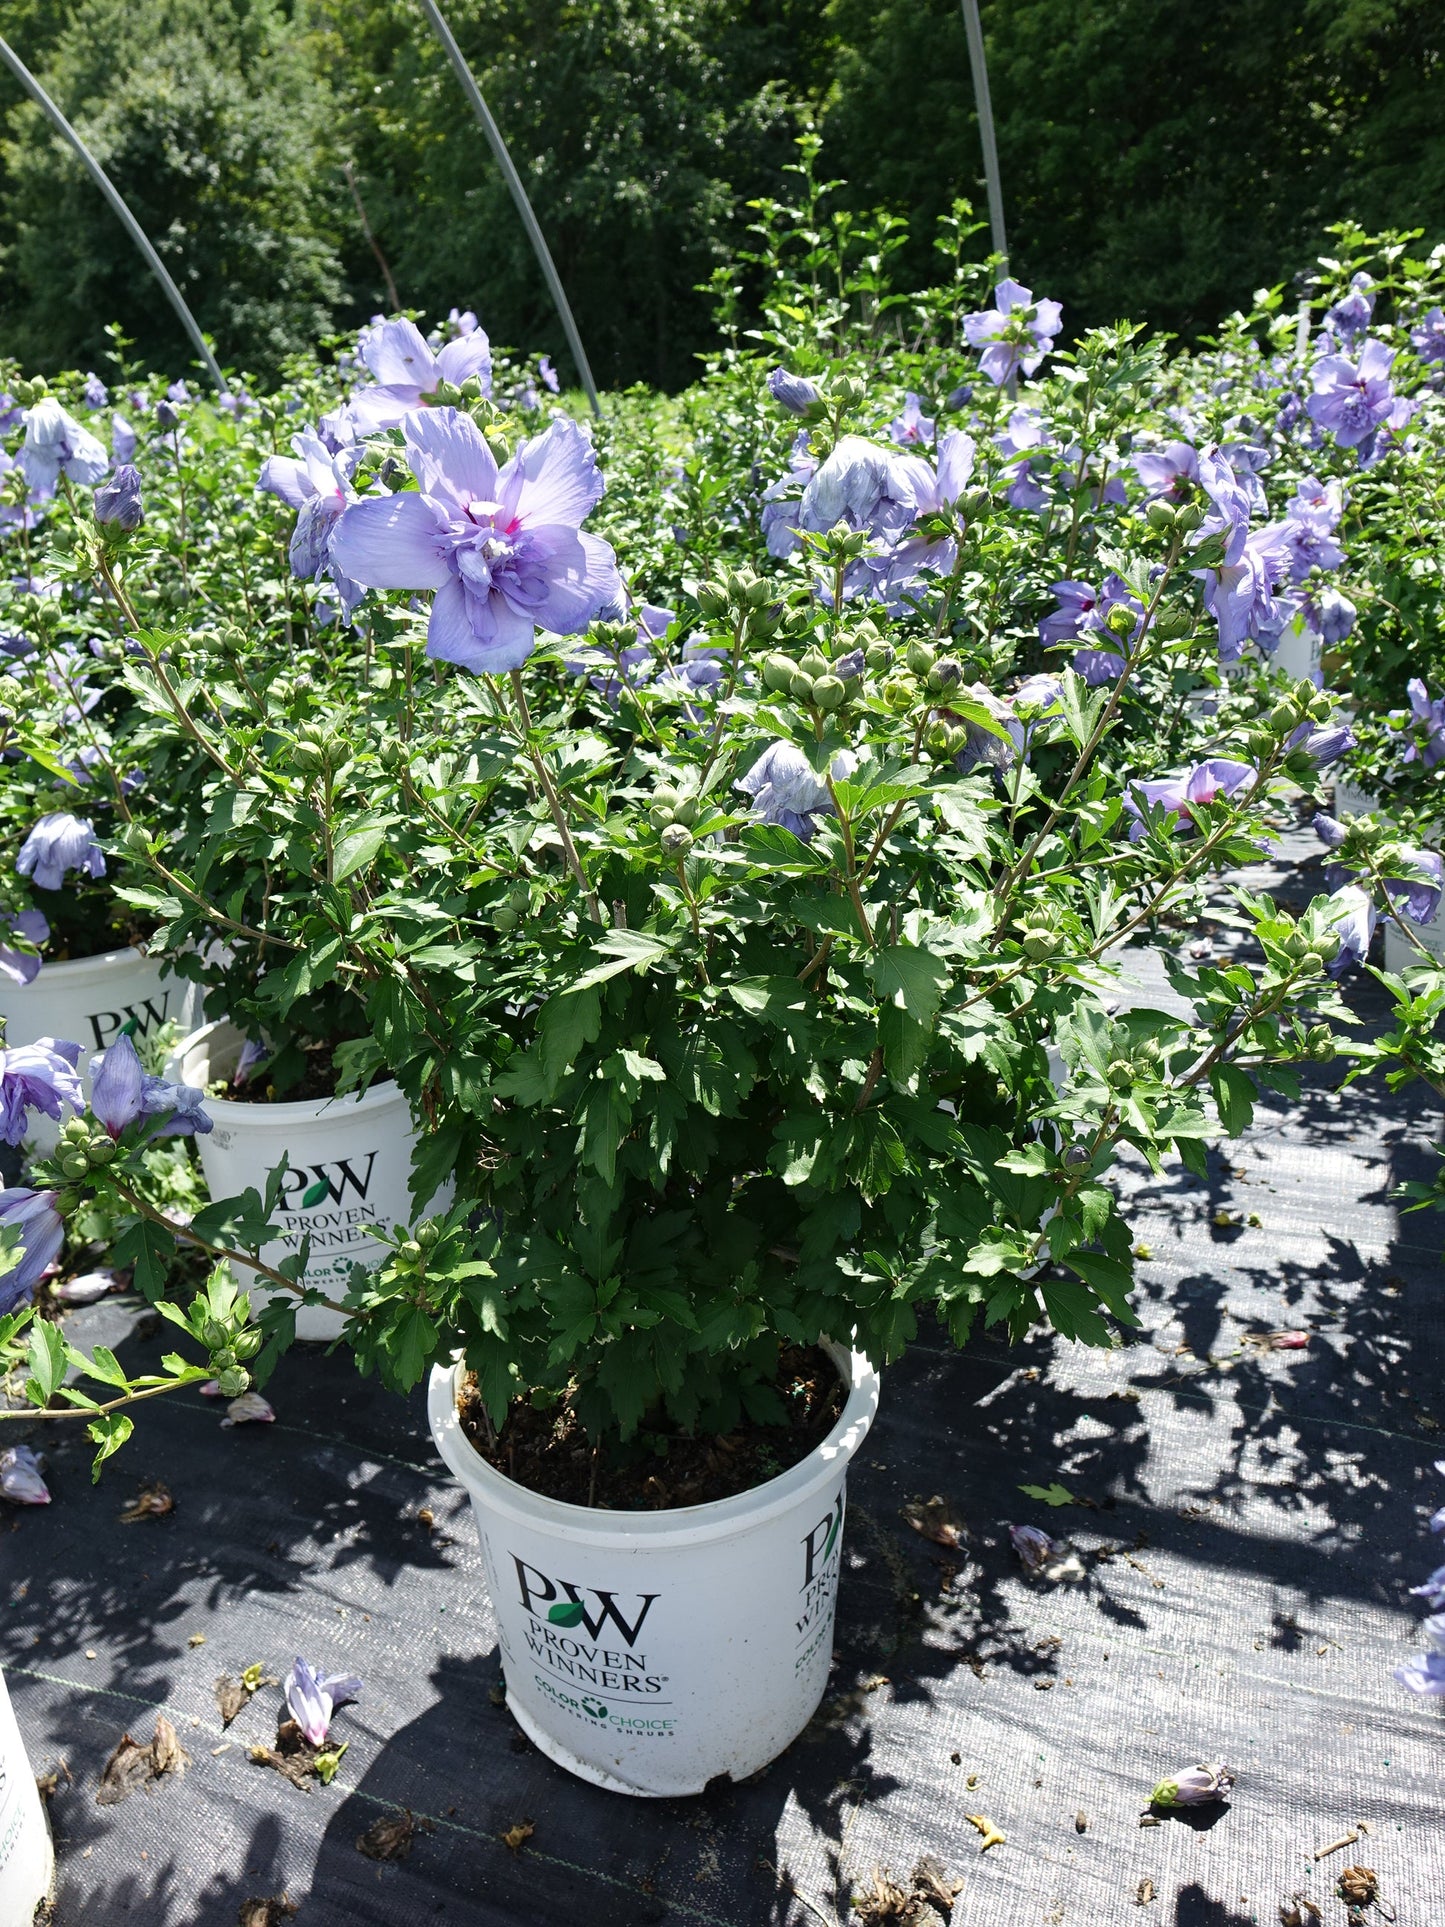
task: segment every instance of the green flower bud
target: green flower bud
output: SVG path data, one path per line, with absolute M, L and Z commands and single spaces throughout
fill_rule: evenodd
M 247 1328 L 236 1335 L 230 1347 L 240 1361 L 249 1361 L 258 1354 L 264 1343 L 264 1334 L 256 1328 Z
M 896 711 L 905 711 L 913 707 L 917 694 L 916 685 L 899 677 L 893 677 L 886 682 L 882 692 L 884 700 L 888 707 Z
M 1129 1059 L 1115 1058 L 1108 1063 L 1106 1071 L 1107 1082 L 1118 1089 L 1132 1083 L 1135 1069 Z
M 1299 961 L 1299 974 L 1312 976 L 1320 974 L 1324 967 L 1324 961 L 1317 951 L 1310 949 L 1303 954 Z
M 865 652 L 865 662 L 868 669 L 876 674 L 882 674 L 892 667 L 895 655 L 893 648 L 885 642 L 878 642 L 869 645 Z
M 434 1248 L 441 1240 L 444 1234 L 442 1225 L 434 1219 L 425 1219 L 415 1229 L 413 1236 L 415 1241 L 422 1250 L 428 1251 Z
M 1204 510 L 1198 503 L 1188 503 L 1175 510 L 1175 523 L 1177 528 L 1184 532 L 1192 532 L 1200 527 L 1204 519 Z
M 908 669 L 918 676 L 925 676 L 935 660 L 936 653 L 932 645 L 922 641 L 916 640 L 910 643 L 905 654 L 905 662 Z
M 670 785 L 660 785 L 655 793 L 655 807 L 666 811 L 670 819 L 671 814 L 677 807 L 679 800 L 679 794 L 676 788 Z
M 519 921 L 518 913 L 505 905 L 495 910 L 491 920 L 493 928 L 500 934 L 509 934 L 517 928 Z
M 229 1347 L 223 1347 L 212 1352 L 211 1359 L 212 1370 L 219 1374 L 234 1369 L 238 1362 L 236 1352 Z
M 673 823 L 663 830 L 660 840 L 663 849 L 669 856 L 678 857 L 684 856 L 692 849 L 694 840 L 691 831 L 682 823 Z
M 818 678 L 828 673 L 829 665 L 826 658 L 815 648 L 810 648 L 803 656 L 798 666 L 802 673 L 812 678 Z
M 105 1135 L 98 1135 L 91 1139 L 85 1151 L 90 1164 L 102 1167 L 109 1164 L 118 1155 L 119 1147 L 113 1139 Z
M 794 699 L 803 705 L 812 706 L 814 685 L 810 676 L 800 670 L 794 672 L 790 681 L 790 690 Z
M 938 693 L 956 686 L 963 680 L 963 665 L 954 657 L 943 657 L 936 660 L 926 673 L 927 686 L 930 691 Z
M 1127 605 L 1116 604 L 1110 608 L 1105 618 L 1105 628 L 1118 637 L 1127 638 L 1132 636 L 1138 617 L 1135 611 Z
M 205 1318 L 202 1323 L 198 1335 L 200 1341 L 210 1353 L 215 1354 L 229 1343 L 229 1334 L 225 1325 L 212 1318 Z
M 709 620 L 719 620 L 726 614 L 728 606 L 728 597 L 725 589 L 715 584 L 700 585 L 696 593 L 696 598 L 700 612 Z
M 1281 735 L 1290 733 L 1299 723 L 1301 719 L 1297 708 L 1292 699 L 1281 699 L 1274 704 L 1268 713 L 1268 722 L 1271 728 Z
M 247 1390 L 251 1382 L 250 1374 L 238 1365 L 218 1372 L 217 1379 L 218 1390 L 223 1397 L 230 1398 L 238 1397 Z
M 1172 533 L 1176 525 L 1176 513 L 1171 505 L 1161 500 L 1152 502 L 1147 506 L 1146 515 L 1149 525 L 1157 532 L 1164 534 Z
M 761 673 L 764 687 L 772 692 L 785 693 L 789 691 L 796 666 L 791 659 L 779 653 L 773 653 L 764 660 Z
M 1277 744 L 1277 738 L 1270 730 L 1250 729 L 1246 734 L 1245 741 L 1252 760 L 1257 763 L 1261 762 L 1273 752 Z
M 1211 568 L 1218 567 L 1223 562 L 1227 545 L 1225 536 L 1221 533 L 1216 532 L 1205 538 L 1194 550 L 1194 557 L 1200 566 Z
M 422 1247 L 414 1237 L 402 1242 L 398 1247 L 398 1257 L 411 1264 L 417 1263 L 423 1256 Z
M 695 824 L 699 813 L 699 801 L 695 798 L 690 797 L 680 800 L 674 812 L 674 821 L 689 828 Z
M 1062 940 L 1054 933 L 1046 930 L 1036 929 L 1028 932 L 1022 940 L 1022 948 L 1029 959 L 1036 962 L 1044 961 L 1056 954 L 1062 946 Z
M 926 746 L 938 756 L 945 757 L 950 753 L 950 730 L 947 724 L 940 721 L 930 725 L 925 738 Z
M 990 505 L 989 492 L 981 487 L 967 492 L 960 498 L 957 504 L 958 512 L 964 521 L 974 521 L 986 513 Z
M 748 606 L 755 611 L 765 609 L 773 597 L 772 585 L 765 579 L 757 579 L 748 583 L 745 592 L 745 596 Z
M 530 891 L 524 886 L 517 886 L 509 893 L 507 901 L 510 907 L 520 913 L 524 912 L 530 908 Z
M 1154 627 L 1164 640 L 1178 640 L 1190 634 L 1195 626 L 1195 619 L 1189 611 L 1179 606 L 1173 606 L 1159 612 L 1155 619 Z
M 1334 698 L 1328 691 L 1320 690 L 1308 701 L 1308 711 L 1309 719 L 1317 723 L 1325 723 L 1331 720 L 1334 712 Z
M 835 676 L 826 673 L 815 681 L 812 692 L 814 705 L 826 712 L 836 711 L 842 705 L 846 697 L 846 689 L 843 681 Z
M 90 1167 L 88 1158 L 85 1154 L 75 1150 L 67 1150 L 59 1156 L 59 1166 L 62 1173 L 66 1178 L 76 1181 L 83 1179 L 88 1175 Z

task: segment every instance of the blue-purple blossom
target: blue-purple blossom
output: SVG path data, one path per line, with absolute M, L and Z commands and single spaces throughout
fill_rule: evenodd
M 39 1458 L 31 1447 L 17 1444 L 0 1451 L 0 1496 L 12 1503 L 36 1505 L 51 1503 L 51 1496 L 42 1475 Z M 0 1278 L 0 1293 L 4 1290 L 5 1279 Z
M 1336 647 L 1353 632 L 1357 616 L 1356 607 L 1350 599 L 1335 587 L 1316 588 L 1307 593 L 1300 607 L 1309 627 L 1318 633 L 1326 647 Z
M 1427 312 L 1411 330 L 1410 338 L 1412 346 L 1421 360 L 1427 364 L 1445 361 L 1445 310 L 1437 306 Z
M 144 518 L 139 471 L 132 465 L 127 463 L 118 466 L 107 481 L 97 486 L 92 501 L 97 523 L 114 524 L 127 533 L 140 527 Z
M 29 1045 L 0 1049 L 0 1140 L 12 1146 L 22 1143 L 29 1125 L 29 1111 L 36 1110 L 58 1122 L 65 1103 L 77 1111 L 84 1109 L 84 1099 L 76 1068 L 80 1046 L 47 1036 Z
M 1070 660 L 1070 668 L 1091 688 L 1097 688 L 1118 680 L 1127 666 L 1125 658 L 1114 650 L 1102 647 L 1086 647 L 1075 651 Z
M 61 889 L 66 874 L 73 870 L 96 879 L 106 873 L 105 856 L 95 838 L 92 822 L 65 811 L 47 813 L 37 821 L 22 844 L 16 863 L 17 873 L 31 879 L 36 888 L 51 890 Z
M 111 430 L 111 452 L 115 464 L 126 464 L 132 461 L 136 451 L 138 439 L 136 431 L 126 419 L 116 412 L 112 417 Z
M 1369 326 L 1373 313 L 1375 299 L 1372 279 L 1366 272 L 1358 271 L 1352 276 L 1347 294 L 1325 312 L 1321 324 L 1322 330 L 1333 334 L 1347 346 L 1352 346 L 1355 341 Z
M 359 1698 L 363 1684 L 358 1677 L 345 1675 L 322 1675 L 298 1655 L 283 1684 L 287 1707 L 303 1735 L 313 1747 L 320 1747 L 326 1739 L 331 1719 L 336 1708 Z
M 900 471 L 914 495 L 914 517 L 930 514 L 946 515 L 956 509 L 973 476 L 976 454 L 974 438 L 959 428 L 947 431 L 938 444 L 936 465 L 932 467 L 921 457 L 908 457 Z M 891 601 L 897 601 L 904 587 L 925 570 L 946 575 L 953 570 L 958 552 L 953 536 L 936 537 L 921 535 L 905 541 L 895 549 L 888 566 L 888 593 Z
M 21 987 L 32 982 L 43 967 L 39 949 L 50 936 L 50 926 L 43 913 L 37 910 L 24 910 L 9 914 L 0 913 L 0 978 Z
M 762 493 L 761 530 L 770 555 L 779 560 L 786 559 L 798 545 L 797 525 L 801 490 L 817 471 L 818 463 L 812 452 L 808 430 L 799 430 L 790 449 L 788 472 L 776 480 Z
M 816 773 L 804 752 L 791 744 L 781 741 L 771 744 L 734 786 L 753 798 L 755 814 L 763 823 L 781 825 L 805 842 L 811 840 L 816 830 L 816 817 L 834 812 L 826 781 Z M 830 767 L 834 781 L 845 781 L 856 769 L 856 758 L 850 751 L 839 751 Z
M 428 632 L 427 655 L 492 675 L 519 667 L 532 652 L 538 627 L 558 635 L 578 634 L 623 590 L 610 544 L 579 529 L 605 489 L 590 443 L 572 419 L 558 416 L 541 436 L 525 441 L 501 470 L 472 418 L 451 408 L 409 413 L 403 423 L 408 459 L 421 491 L 365 500 L 347 509 L 332 538 L 332 561 L 355 581 L 380 589 L 436 590 Z
M 1305 404 L 1310 417 L 1331 433 L 1342 446 L 1357 446 L 1365 441 L 1388 417 L 1394 394 L 1389 375 L 1395 353 L 1379 340 L 1366 341 L 1357 364 L 1340 355 L 1323 357 L 1312 370 L 1313 392 Z
M 312 431 L 293 436 L 294 457 L 273 455 L 263 464 L 257 486 L 275 495 L 299 513 L 288 551 L 293 574 L 302 579 L 331 581 L 348 619 L 366 590 L 337 565 L 332 550 L 333 535 L 346 508 L 360 499 L 350 484 L 361 451 L 353 447 L 334 452 Z
M 1220 660 L 1226 663 L 1240 659 L 1246 641 L 1252 638 L 1267 650 L 1273 650 L 1283 629 L 1296 615 L 1300 602 L 1290 589 L 1296 550 L 1288 526 L 1275 523 L 1247 533 L 1243 524 L 1236 523 L 1228 536 L 1225 557 L 1217 567 L 1204 570 L 1204 606 L 1217 619 Z
M 141 1118 L 158 1120 L 143 1133 L 147 1141 L 184 1135 L 207 1134 L 213 1129 L 213 1121 L 202 1107 L 206 1093 L 198 1087 L 174 1083 L 145 1072 L 131 1038 L 123 1033 L 105 1051 L 91 1058 L 91 1112 L 113 1138 L 119 1138 L 124 1130 Z
M 970 347 L 981 349 L 980 372 L 997 386 L 1003 386 L 1017 371 L 1031 377 L 1051 349 L 1061 326 L 1061 307 L 1058 301 L 1043 299 L 1035 303 L 1031 290 L 1006 277 L 994 287 L 995 307 L 965 318 L 963 325 L 964 337 Z
M 164 397 L 156 403 L 153 413 L 153 418 L 156 426 L 162 433 L 173 434 L 179 429 L 182 417 L 181 409 L 170 399 Z
M 1336 978 L 1367 957 L 1378 920 L 1372 895 L 1352 883 L 1334 891 L 1328 901 L 1323 919 L 1340 944 L 1337 953 L 1327 966 L 1328 974 Z
M 25 436 L 17 460 L 33 492 L 42 497 L 53 493 L 60 476 L 90 486 L 99 481 L 110 465 L 105 449 L 92 433 L 78 424 L 52 397 L 45 397 L 24 412 Z
M 906 446 L 930 443 L 934 439 L 935 419 L 922 415 L 920 397 L 910 390 L 906 394 L 903 412 L 890 423 L 890 434 L 895 444 Z
M 1099 591 L 1084 582 L 1065 579 L 1050 585 L 1050 591 L 1057 599 L 1058 607 L 1039 622 L 1040 641 L 1046 647 L 1055 647 L 1090 634 L 1115 635 L 1107 620 L 1112 610 L 1122 606 L 1135 617 L 1130 639 L 1137 638 L 1145 612 L 1142 603 L 1119 574 L 1109 573 Z
M 478 317 L 473 310 L 462 310 L 452 307 L 449 312 L 444 331 L 447 340 L 474 335 L 479 329 Z
M 920 479 L 927 476 L 926 465 L 857 436 L 843 436 L 806 484 L 799 509 L 799 527 L 824 534 L 841 522 L 854 531 L 864 530 L 892 546 L 914 522 L 920 493 Z
M 1008 1529 L 1011 1543 L 1026 1571 L 1033 1576 L 1060 1556 L 1064 1549 L 1061 1543 L 1039 1528 L 1029 1525 L 1010 1525 Z
M 429 398 L 443 380 L 458 389 L 470 378 L 478 379 L 483 393 L 491 393 L 492 367 L 488 336 L 476 325 L 434 352 L 411 320 L 387 320 L 363 332 L 359 345 L 361 358 L 376 384 L 355 390 L 345 411 L 356 428 L 366 434 L 401 425 L 408 414 L 429 404 Z
M 109 401 L 109 395 L 106 384 L 92 371 L 87 373 L 82 392 L 82 398 L 86 406 L 92 409 L 98 409 L 106 407 Z
M 1172 441 L 1159 450 L 1141 452 L 1133 456 L 1132 464 L 1149 500 L 1164 500 L 1173 506 L 1192 500 L 1200 480 L 1198 454 L 1194 446 L 1182 441 Z
M 544 385 L 552 394 L 560 393 L 560 380 L 549 356 L 544 353 L 538 359 L 538 374 Z
M 1334 761 L 1354 748 L 1356 740 L 1352 730 L 1344 723 L 1334 723 L 1321 725 L 1305 722 L 1297 726 L 1286 739 L 1283 747 L 1286 752 L 1301 750 L 1319 767 Z
M 5 1315 L 31 1299 L 35 1287 L 58 1257 L 64 1243 L 64 1227 L 51 1192 L 15 1187 L 0 1190 L 0 1229 L 18 1232 L 19 1263 L 0 1274 L 0 1315 Z
M 1257 779 L 1257 772 L 1250 764 L 1216 757 L 1197 764 L 1178 776 L 1130 784 L 1124 796 L 1124 808 L 1136 819 L 1130 829 L 1130 839 L 1136 841 L 1146 834 L 1145 816 L 1161 809 L 1170 813 L 1175 821 L 1167 827 L 1174 829 L 1193 825 L 1196 809 L 1230 797 Z
M 1409 1690 L 1421 1696 L 1445 1697 L 1445 1652 L 1430 1651 L 1417 1654 L 1394 1669 L 1394 1677 Z
M 779 366 L 770 371 L 766 379 L 768 390 L 773 399 L 791 414 L 802 416 L 820 400 L 819 391 L 814 383 Z
M 1413 726 L 1401 757 L 1406 764 L 1420 759 L 1428 770 L 1445 761 L 1445 696 L 1431 700 L 1426 684 L 1419 678 L 1412 678 L 1406 686 Z M 1397 712 L 1391 712 L 1391 727 L 1398 727 L 1396 720 Z
M 981 681 L 959 690 L 959 695 L 987 713 L 999 728 L 992 731 L 971 717 L 959 716 L 966 733 L 966 743 L 954 761 L 961 774 L 967 775 L 983 768 L 996 775 L 1011 769 L 1026 749 L 1028 732 L 1009 702 L 996 696 Z M 945 711 L 948 716 L 957 716 L 956 711 Z
M 1399 858 L 1390 860 L 1389 873 L 1383 877 L 1385 892 L 1395 913 L 1423 926 L 1433 922 L 1445 890 L 1445 863 L 1436 852 L 1408 846 L 1400 852 Z M 1311 821 L 1315 833 L 1328 848 L 1339 849 L 1348 835 L 1348 827 L 1326 813 L 1317 813 Z M 1354 874 L 1339 866 L 1332 866 L 1331 874 L 1342 877 Z

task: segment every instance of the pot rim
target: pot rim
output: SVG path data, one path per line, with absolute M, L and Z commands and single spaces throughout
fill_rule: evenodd
M 134 964 L 138 962 L 152 964 L 158 968 L 169 960 L 163 955 L 151 953 L 139 945 L 129 944 L 116 949 L 81 958 L 53 961 L 41 954 L 42 968 L 28 984 L 7 984 L 6 989 L 20 995 L 47 980 L 52 984 L 64 973 L 72 984 L 90 975 L 99 975 L 113 967 Z M 173 976 L 169 981 L 182 982 L 186 980 Z
M 204 1100 L 208 1113 L 234 1127 L 245 1120 L 262 1129 L 270 1122 L 280 1126 L 323 1120 L 338 1109 L 349 1119 L 370 1110 L 378 1110 L 404 1096 L 394 1080 L 388 1079 L 371 1084 L 367 1090 L 325 1097 L 260 1104 L 209 1096 Z M 239 1035 L 229 1018 L 223 1017 L 209 1021 L 179 1040 L 167 1062 L 167 1074 L 175 1081 L 183 1081 L 182 1068 L 186 1054 L 225 1028 Z
M 725 1539 L 753 1529 L 789 1510 L 844 1471 L 861 1446 L 876 1416 L 880 1390 L 879 1374 L 864 1354 L 820 1337 L 848 1389 L 844 1407 L 829 1433 L 799 1463 L 761 1484 L 724 1499 L 659 1510 L 600 1510 L 537 1494 L 498 1471 L 477 1453 L 463 1430 L 456 1408 L 457 1381 L 465 1363 L 460 1353 L 433 1367 L 428 1384 L 428 1412 L 434 1443 L 447 1467 L 475 1497 L 516 1524 L 559 1530 L 574 1540 L 600 1547 L 639 1541 L 665 1542 L 668 1548 Z

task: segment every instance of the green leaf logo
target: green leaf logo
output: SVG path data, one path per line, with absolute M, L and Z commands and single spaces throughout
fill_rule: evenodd
M 562 1602 L 552 1606 L 547 1615 L 549 1623 L 566 1628 L 576 1627 L 582 1621 L 584 1609 L 579 1602 Z
M 835 1509 L 834 1518 L 821 1557 L 820 1563 L 826 1562 L 832 1550 L 837 1539 L 842 1520 L 841 1507 Z
M 321 1202 L 326 1196 L 328 1192 L 328 1186 L 325 1180 L 321 1179 L 308 1186 L 301 1196 L 300 1203 L 303 1208 L 313 1206 Z

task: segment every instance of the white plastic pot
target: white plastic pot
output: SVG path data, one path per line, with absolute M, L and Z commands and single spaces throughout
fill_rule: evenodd
M 1415 946 L 1403 932 L 1394 917 L 1385 922 L 1384 956 L 1385 968 L 1395 974 L 1408 967 L 1422 964 L 1423 960 Z M 1441 901 L 1431 922 L 1423 926 L 1412 921 L 1409 926 L 1412 933 L 1435 958 L 1445 961 L 1445 896 Z
M 1347 778 L 1341 777 L 1336 780 L 1334 787 L 1334 813 L 1337 818 L 1364 815 L 1378 810 L 1382 807 L 1376 795 L 1357 786 Z
M 1302 618 L 1297 617 L 1282 631 L 1270 661 L 1275 670 L 1295 680 L 1312 680 L 1318 685 L 1322 682 L 1323 642 L 1321 634 L 1306 625 Z
M 40 1904 L 52 1896 L 54 1881 L 54 1853 L 48 1824 L 0 1668 L 0 1927 L 31 1927 Z
M 540 1496 L 500 1474 L 469 1444 L 456 1411 L 457 1365 L 435 1367 L 429 1385 L 429 1419 L 438 1451 L 473 1499 L 511 1711 L 529 1738 L 552 1760 L 592 1784 L 635 1795 L 666 1797 L 697 1794 L 719 1775 L 741 1781 L 773 1760 L 805 1727 L 823 1696 L 831 1658 L 848 1466 L 872 1424 L 879 1396 L 879 1377 L 863 1356 L 829 1345 L 849 1393 L 842 1413 L 825 1440 L 791 1470 L 733 1498 L 665 1511 L 602 1511 Z
M 263 1191 L 270 1171 L 285 1158 L 288 1166 L 276 1219 L 285 1234 L 262 1249 L 261 1259 L 272 1266 L 298 1250 L 306 1234 L 312 1239 L 304 1283 L 337 1298 L 346 1289 L 353 1264 L 375 1264 L 383 1253 L 370 1227 L 410 1225 L 416 1216 L 407 1187 L 415 1133 L 409 1102 L 393 1081 L 385 1081 L 357 1095 L 274 1103 L 249 1103 L 208 1097 L 205 1107 L 215 1129 L 195 1139 L 208 1189 L 215 1199 L 235 1195 L 250 1187 Z M 232 1023 L 222 1020 L 204 1026 L 180 1044 L 168 1067 L 171 1077 L 202 1088 L 234 1071 L 245 1039 Z M 343 1331 L 345 1318 L 326 1307 L 302 1307 L 297 1311 L 296 1332 L 301 1339 L 331 1340 Z M 257 1308 L 283 1293 L 241 1278 Z M 427 1209 L 444 1208 L 454 1192 L 448 1181 Z
M 188 1030 L 199 1011 L 199 987 L 175 975 L 162 976 L 162 960 L 129 945 L 122 949 L 68 962 L 45 962 L 33 982 L 22 986 L 0 978 L 0 1014 L 5 1020 L 5 1042 L 13 1048 L 48 1036 L 81 1045 L 81 1079 L 88 1093 L 89 1056 L 106 1048 L 129 1022 L 139 1042 L 171 1022 Z M 35 1150 L 50 1151 L 58 1137 L 55 1123 L 38 1115 L 28 1141 Z

